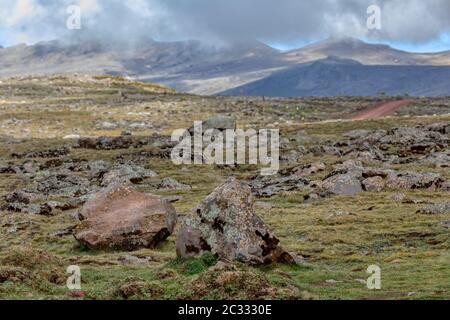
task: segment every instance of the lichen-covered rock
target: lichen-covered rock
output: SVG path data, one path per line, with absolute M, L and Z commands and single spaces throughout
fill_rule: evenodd
M 170 178 L 165 178 L 159 183 L 157 187 L 158 189 L 169 190 L 187 190 L 192 189 L 192 186 L 185 184 L 181 183 L 174 179 L 169 177 Z
M 165 239 L 173 232 L 177 217 L 174 207 L 168 202 L 157 196 L 141 193 L 126 185 L 114 184 L 98 193 L 95 198 L 85 204 L 79 213 L 81 223 L 76 227 L 75 237 L 79 242 L 91 248 L 107 250 L 134 250 L 142 248 L 152 248 Z
M 108 172 L 103 175 L 102 179 L 101 184 L 105 187 L 113 183 L 129 183 L 127 182 L 137 183 L 142 182 L 144 179 L 156 176 L 157 175 L 154 171 L 132 164 L 124 165 L 119 165 L 113 168 Z
M 419 163 L 431 164 L 437 168 L 446 168 L 450 167 L 450 152 L 444 153 L 446 152 L 435 152 L 420 160 Z
M 353 195 L 358 193 L 363 192 L 363 189 L 360 181 L 357 175 L 350 172 L 349 173 L 333 175 L 322 182 L 321 187 L 326 191 L 332 194 L 339 195 Z
M 251 188 L 254 195 L 258 197 L 270 197 L 279 194 L 283 192 L 294 191 L 302 190 L 309 185 L 309 180 L 298 175 L 293 174 L 289 173 L 286 175 L 283 173 L 271 176 L 256 176 L 250 179 L 247 183 Z
M 10 155 L 14 158 L 55 158 L 68 155 L 71 151 L 69 147 L 67 146 L 63 146 L 52 149 L 34 151 L 23 153 L 14 153 Z
M 440 187 L 443 182 L 440 175 L 436 173 L 429 173 L 407 172 L 401 172 L 397 173 L 391 173 L 388 175 L 386 184 L 387 188 L 396 189 L 422 189 L 435 190 Z
M 382 191 L 385 187 L 385 183 L 384 179 L 380 176 L 376 176 L 374 177 L 370 177 L 361 182 L 365 191 L 372 192 L 378 192 Z
M 189 256 L 198 256 L 209 251 L 218 255 L 220 259 L 231 261 L 235 260 L 248 263 L 257 264 L 271 263 L 275 261 L 293 262 L 292 257 L 279 246 L 279 241 L 268 227 L 253 211 L 253 199 L 251 189 L 234 178 L 230 178 L 227 182 L 216 189 L 200 204 L 193 215 L 185 219 L 177 235 L 176 244 L 177 254 L 184 257 Z
M 107 150 L 127 149 L 133 146 L 133 137 L 128 137 L 121 136 L 117 137 L 109 137 L 87 138 L 81 138 L 77 141 L 80 148 L 88 149 Z
M 326 169 L 326 165 L 322 162 L 315 162 L 313 163 L 296 167 L 292 170 L 292 174 L 299 176 L 307 176 L 321 172 L 325 170 Z
M 446 180 L 448 181 L 444 181 L 441 186 L 442 190 L 443 191 L 450 192 L 450 180 Z
M 50 196 L 54 196 L 71 197 L 85 195 L 93 191 L 95 187 L 91 185 L 88 179 L 80 175 L 71 174 L 64 172 L 58 172 L 54 173 L 44 173 L 39 177 L 37 178 L 37 182 L 35 186 L 35 190 L 40 193 L 44 195 Z
M 450 133 L 450 122 L 445 122 L 447 123 L 436 123 L 425 126 L 424 129 L 431 131 L 438 132 L 444 135 L 446 134 L 449 135 Z

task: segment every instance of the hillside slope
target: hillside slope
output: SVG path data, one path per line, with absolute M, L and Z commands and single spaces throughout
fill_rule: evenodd
M 332 57 L 309 63 L 301 64 L 274 74 L 264 79 L 223 92 L 225 94 L 255 96 L 259 95 L 284 97 L 295 96 L 337 96 L 341 95 L 358 96 L 371 96 L 383 93 L 390 95 L 402 95 L 407 94 L 415 96 L 441 96 L 450 95 L 450 66 L 375 66 L 363 65 L 359 62 Z

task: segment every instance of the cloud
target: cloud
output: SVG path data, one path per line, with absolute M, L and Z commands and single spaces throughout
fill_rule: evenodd
M 0 0 L 2 8 L 0 12 L 0 31 L 8 36 L 11 42 L 26 38 L 28 42 L 58 38 L 69 40 L 78 39 L 90 39 L 101 40 L 106 43 L 138 42 L 144 39 L 154 38 L 159 40 L 198 39 L 215 42 L 244 41 L 250 39 L 258 39 L 270 42 L 285 43 L 297 41 L 308 41 L 338 35 L 360 37 L 371 39 L 412 43 L 425 43 L 436 39 L 450 31 L 450 0 L 308 0 L 304 1 L 294 0 L 134 0 Z M 65 26 L 68 16 L 66 10 L 68 5 L 79 4 L 82 10 L 82 30 L 67 30 Z M 382 29 L 375 32 L 366 29 L 367 6 L 377 4 L 381 7 Z

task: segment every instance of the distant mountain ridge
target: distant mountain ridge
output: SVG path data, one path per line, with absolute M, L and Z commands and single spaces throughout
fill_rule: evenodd
M 43 42 L 32 46 L 22 45 L 0 49 L 0 77 L 7 77 L 32 74 L 36 75 L 66 73 L 108 74 L 129 76 L 141 81 L 157 82 L 173 87 L 179 91 L 202 94 L 234 93 L 249 94 L 257 92 L 267 96 L 294 93 L 305 95 L 315 95 L 322 92 L 325 96 L 339 91 L 336 88 L 346 83 L 350 85 L 349 78 L 373 80 L 356 73 L 370 71 L 379 74 L 376 83 L 384 84 L 375 89 L 373 83 L 365 89 L 353 90 L 357 92 L 390 91 L 383 89 L 385 85 L 398 81 L 406 83 L 402 88 L 396 84 L 396 92 L 402 91 L 413 95 L 425 92 L 435 95 L 450 95 L 450 90 L 443 87 L 436 79 L 446 84 L 446 73 L 450 64 L 450 51 L 426 54 L 405 52 L 385 45 L 371 44 L 352 38 L 335 39 L 331 38 L 293 51 L 283 52 L 259 42 L 243 43 L 220 47 L 209 46 L 197 41 L 159 42 L 151 40 L 129 48 L 109 46 L 93 42 L 68 44 L 58 41 Z M 422 89 L 417 85 L 395 75 L 400 71 L 406 78 L 413 74 L 420 79 L 427 79 L 429 90 Z M 274 90 L 281 86 L 273 82 L 274 78 L 287 86 L 296 83 L 296 87 Z M 428 66 L 424 75 L 412 68 Z M 319 72 L 323 76 L 314 76 L 311 72 Z M 394 66 L 407 66 L 410 68 L 394 68 Z M 433 79 L 433 74 L 440 78 Z M 310 65 L 316 61 L 320 64 Z
M 450 95 L 450 66 L 433 66 L 421 65 L 417 66 L 399 65 L 388 66 L 384 65 L 364 65 L 357 61 L 332 57 L 326 59 L 300 64 L 288 69 L 277 72 L 263 79 L 223 92 L 223 94 L 230 95 L 265 96 L 287 97 L 300 96 L 374 96 L 382 93 L 391 96 L 401 95 L 422 96 L 443 96 Z

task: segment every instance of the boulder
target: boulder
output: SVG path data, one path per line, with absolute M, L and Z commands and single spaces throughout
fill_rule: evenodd
M 153 248 L 159 243 L 164 240 L 173 232 L 177 218 L 176 211 L 170 203 L 157 196 L 138 192 L 128 185 L 115 184 L 101 191 L 91 200 L 85 204 L 79 213 L 81 223 L 77 226 L 74 237 L 81 243 L 91 248 L 106 250 L 126 250 L 130 251 L 142 248 Z
M 435 190 L 440 187 L 443 182 L 440 175 L 436 173 L 428 173 L 406 172 L 401 172 L 397 173 L 389 173 L 386 184 L 387 188 L 394 189 L 422 189 Z
M 376 177 L 371 177 L 364 180 L 362 182 L 363 187 L 365 191 L 372 192 L 378 192 L 382 191 L 385 187 L 385 183 L 384 179 L 380 176 L 374 176 Z
M 344 174 L 340 174 L 334 175 L 324 180 L 321 185 L 324 190 L 332 194 L 339 195 L 353 195 L 358 193 L 363 192 L 363 189 L 360 181 L 356 175 L 351 173 L 346 173 Z
M 211 252 L 223 260 L 230 261 L 239 261 L 254 264 L 264 264 L 274 262 L 293 262 L 292 256 L 281 248 L 278 240 L 267 225 L 254 213 L 252 192 L 250 188 L 231 177 L 227 182 L 220 186 L 204 199 L 192 216 L 187 217 L 183 222 L 176 239 L 176 248 L 178 256 L 184 257 L 201 255 L 207 252 Z

